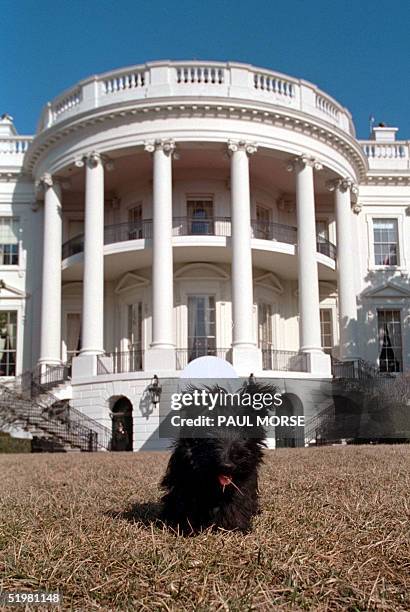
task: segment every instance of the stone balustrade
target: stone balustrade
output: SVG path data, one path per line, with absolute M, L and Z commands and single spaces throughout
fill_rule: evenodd
M 299 111 L 337 127 L 354 136 L 354 129 L 350 113 L 335 100 L 320 90 L 313 84 L 278 73 L 259 69 L 246 64 L 211 62 L 164 62 L 151 63 L 111 72 L 85 79 L 47 105 L 43 111 L 38 130 L 40 132 L 60 122 L 85 112 L 89 112 L 117 103 L 129 103 L 152 99 L 173 98 L 174 104 L 180 94 L 186 101 L 187 97 L 207 96 L 236 101 L 261 102 Z
M 25 154 L 33 139 L 32 137 L 26 136 L 19 136 L 16 135 L 12 136 L 0 136 L 0 170 L 3 168 L 8 170 L 13 168 L 13 171 L 17 171 L 22 166 Z
M 359 141 L 368 159 L 370 170 L 386 169 L 387 170 L 403 170 L 410 169 L 410 141 L 377 142 L 373 140 L 367 141 Z

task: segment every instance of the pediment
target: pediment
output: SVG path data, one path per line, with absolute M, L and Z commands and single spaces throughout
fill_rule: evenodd
M 133 272 L 128 272 L 122 277 L 118 283 L 115 288 L 115 293 L 118 294 L 134 289 L 148 286 L 151 283 L 147 279 Z
M 14 287 L 6 283 L 2 280 L 0 280 L 0 299 L 25 299 L 30 296 L 21 289 Z
M 268 272 L 254 278 L 255 285 L 263 287 L 273 291 L 278 294 L 283 294 L 284 290 L 283 286 L 280 280 L 273 272 Z
M 229 280 L 229 275 L 225 271 L 216 265 L 204 263 L 195 263 L 191 264 L 188 264 L 177 270 L 174 277 L 179 280 Z
M 375 288 L 369 288 L 362 293 L 363 297 L 372 298 L 410 298 L 410 287 L 404 287 L 392 282 L 388 282 Z

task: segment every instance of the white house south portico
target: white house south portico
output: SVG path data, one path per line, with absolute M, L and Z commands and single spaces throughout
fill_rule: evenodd
M 137 413 L 152 377 L 174 378 L 191 360 L 209 354 L 229 361 L 239 375 L 287 379 L 330 380 L 334 363 L 366 360 L 389 370 L 402 370 L 410 365 L 410 340 L 404 326 L 409 313 L 408 293 L 410 177 L 408 143 L 399 143 L 381 127 L 374 130 L 372 142 L 357 141 L 350 113 L 332 98 L 308 82 L 244 64 L 163 61 L 114 71 L 82 81 L 45 107 L 36 136 L 17 154 L 17 137 L 3 119 L 14 154 L 7 153 L 21 193 L 32 191 L 28 223 L 44 234 L 37 247 L 21 244 L 38 270 L 32 272 L 31 306 L 25 325 L 32 326 L 32 340 L 24 345 L 26 369 L 40 365 L 43 372 L 68 363 L 71 369 L 70 389 L 72 406 L 109 427 L 115 398 L 128 397 L 133 412 L 135 449 L 144 446 L 148 429 Z M 19 211 L 18 188 L 7 196 Z M 24 370 L 17 354 L 18 374 Z

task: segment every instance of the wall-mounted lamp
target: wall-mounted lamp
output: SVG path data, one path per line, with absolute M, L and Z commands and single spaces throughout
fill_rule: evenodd
M 155 405 L 159 404 L 162 391 L 162 388 L 159 382 L 158 376 L 155 374 L 152 379 L 151 382 L 152 383 L 148 386 L 148 390 L 150 394 L 151 402 L 151 403 Z

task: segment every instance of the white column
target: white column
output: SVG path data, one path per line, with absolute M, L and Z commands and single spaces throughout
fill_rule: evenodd
M 43 247 L 42 288 L 41 331 L 40 353 L 39 364 L 61 364 L 61 281 L 62 269 L 61 265 L 62 259 L 62 215 L 61 186 L 49 174 L 45 174 L 38 183 L 44 187 L 44 224 Z
M 153 216 L 152 263 L 152 338 L 150 349 L 145 355 L 145 370 L 160 370 L 175 369 L 174 315 L 173 306 L 173 263 L 172 240 L 172 156 L 175 149 L 175 142 L 168 140 L 160 140 L 153 143 L 148 143 L 144 149 L 153 155 Z
M 351 191 L 356 190 L 351 180 L 347 179 L 341 179 L 329 184 L 329 188 L 335 192 L 335 203 L 337 246 L 338 301 L 339 313 L 340 359 L 347 359 L 357 358 L 357 309 L 354 278 L 354 264 L 352 238 L 352 233 Z
M 310 371 L 320 374 L 328 374 L 330 370 L 330 357 L 324 354 L 321 347 L 321 336 L 319 302 L 319 287 L 317 257 L 317 244 L 315 214 L 314 181 L 313 171 L 321 169 L 321 165 L 313 159 L 306 156 L 300 156 L 288 167 L 296 172 L 296 198 L 298 245 L 298 284 L 299 308 L 300 351 L 310 355 Z
M 231 269 L 232 283 L 232 317 L 233 325 L 232 332 L 233 360 L 234 366 L 240 370 L 240 374 L 248 374 L 260 368 L 259 355 L 255 342 L 253 326 L 253 282 L 251 236 L 251 216 L 249 161 L 249 156 L 255 153 L 257 148 L 253 143 L 230 141 L 227 146 L 231 157 L 231 237 L 232 259 Z
M 94 152 L 85 157 L 85 215 L 84 248 L 83 298 L 82 321 L 82 344 L 81 355 L 96 355 L 104 353 L 103 335 L 104 285 L 104 257 L 103 253 L 104 241 L 104 169 L 101 157 Z

